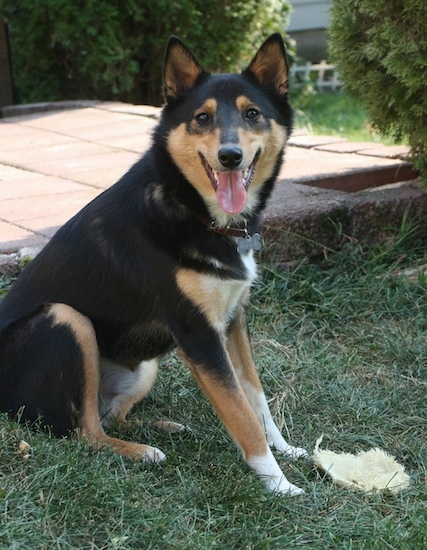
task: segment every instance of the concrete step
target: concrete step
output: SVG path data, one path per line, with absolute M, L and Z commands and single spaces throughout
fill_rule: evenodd
M 357 193 L 348 193 L 281 181 L 275 189 L 265 215 L 263 234 L 265 244 L 264 257 L 275 257 L 280 262 L 287 262 L 307 258 L 311 260 L 328 254 L 342 247 L 346 242 L 377 243 L 396 235 L 396 231 L 405 224 L 419 227 L 413 238 L 427 239 L 427 191 L 420 186 L 419 179 L 375 188 Z

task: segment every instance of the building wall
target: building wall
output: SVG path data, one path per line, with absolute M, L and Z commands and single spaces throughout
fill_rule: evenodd
M 325 30 L 329 22 L 329 4 L 328 0 L 291 0 L 291 4 L 293 9 L 290 20 L 290 24 L 288 28 L 288 33 L 297 42 L 297 54 L 305 59 L 316 63 L 323 59 L 327 59 L 327 38 Z

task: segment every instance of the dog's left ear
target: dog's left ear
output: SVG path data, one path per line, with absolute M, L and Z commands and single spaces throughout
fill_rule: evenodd
M 249 65 L 242 74 L 254 77 L 257 82 L 262 85 L 273 90 L 276 95 L 283 96 L 288 93 L 288 66 L 285 49 L 282 37 L 279 33 L 275 33 L 268 38 L 262 45 Z
M 166 50 L 163 74 L 164 94 L 167 101 L 177 99 L 187 92 L 190 88 L 194 86 L 199 77 L 205 72 L 200 65 L 192 53 L 180 39 L 172 35 L 168 42 Z

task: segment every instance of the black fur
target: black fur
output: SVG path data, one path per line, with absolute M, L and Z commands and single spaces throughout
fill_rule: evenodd
M 217 98 L 221 110 L 218 115 L 225 121 L 232 115 L 232 106 L 239 93 L 251 98 L 263 112 L 267 125 L 273 121 L 289 130 L 292 122 L 291 110 L 285 95 L 279 95 L 269 86 L 260 82 L 247 70 L 239 75 L 210 75 L 203 71 L 194 85 L 180 95 L 169 99 L 154 133 L 150 149 L 116 184 L 96 198 L 60 229 L 42 251 L 22 273 L 0 305 L 0 410 L 15 414 L 23 407 L 21 419 L 34 421 L 40 414 L 58 436 L 76 427 L 76 415 L 82 405 L 82 389 L 81 354 L 71 331 L 65 326 L 52 327 L 51 318 L 41 312 L 52 303 L 66 303 L 90 319 L 95 330 L 100 354 L 134 368 L 141 361 L 156 357 L 179 345 L 186 355 L 215 371 L 217 376 L 227 376 L 223 349 L 218 335 L 195 305 L 179 291 L 175 277 L 177 270 L 184 267 L 224 279 L 244 280 L 246 276 L 245 267 L 233 237 L 209 231 L 201 219 L 211 217 L 203 198 L 184 176 L 171 157 L 167 141 L 171 132 L 183 122 L 190 123 L 195 108 L 209 97 Z M 259 231 L 260 215 L 272 190 L 282 159 L 281 153 L 276 160 L 272 175 L 259 190 L 259 204 L 246 219 L 248 230 L 251 235 Z M 236 225 L 243 227 L 243 220 Z

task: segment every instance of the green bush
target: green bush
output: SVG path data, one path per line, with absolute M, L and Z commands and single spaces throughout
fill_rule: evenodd
M 228 71 L 247 61 L 261 41 L 272 32 L 284 32 L 290 11 L 289 2 L 285 0 L 174 0 L 0 0 L 0 14 L 2 9 L 8 20 L 10 34 L 14 80 L 19 103 L 78 98 L 113 99 L 136 103 L 149 103 L 158 104 L 161 100 L 161 68 L 166 42 L 171 33 L 180 36 L 196 53 L 201 62 L 214 71 Z
M 426 86 L 427 64 L 427 0 L 332 0 L 331 21 L 329 32 L 329 50 L 331 59 L 337 66 L 347 91 L 359 99 L 366 108 L 373 124 L 381 133 L 392 136 L 396 140 L 406 137 L 411 147 L 415 165 L 423 175 L 427 177 L 427 90 Z

